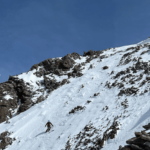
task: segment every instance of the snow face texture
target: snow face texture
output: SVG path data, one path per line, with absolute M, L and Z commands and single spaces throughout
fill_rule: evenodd
M 83 57 L 76 53 L 68 54 L 61 58 L 48 59 L 38 64 L 32 66 L 31 69 L 27 72 L 17 76 L 10 77 L 8 81 L 0 84 L 0 95 L 1 101 L 0 105 L 1 109 L 0 118 L 0 133 L 7 131 L 11 132 L 10 138 L 16 138 L 12 145 L 7 146 L 8 150 L 24 149 L 37 150 L 89 150 L 96 149 L 111 150 L 109 149 L 117 150 L 120 145 L 124 146 L 126 141 L 134 136 L 134 132 L 142 130 L 142 126 L 148 124 L 150 120 L 149 114 L 150 110 L 149 97 L 150 85 L 150 74 L 149 70 L 150 66 L 150 59 L 149 55 L 150 47 L 150 39 L 137 44 L 116 48 L 112 48 L 101 51 L 92 51 L 84 52 Z M 45 134 L 46 128 L 43 128 L 49 119 L 54 125 L 50 132 Z M 5 123 L 8 117 L 10 123 Z M 131 148 L 127 150 L 134 149 L 130 147 Z
M 12 144 L 12 143 L 15 139 L 14 137 L 13 139 L 9 137 L 11 133 L 7 132 L 9 131 L 4 131 L 6 132 L 1 133 L 0 139 L 1 141 L 0 145 L 0 149 L 5 149 L 7 146 Z

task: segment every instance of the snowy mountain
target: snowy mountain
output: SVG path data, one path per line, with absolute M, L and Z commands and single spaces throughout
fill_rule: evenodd
M 90 50 L 82 56 L 76 53 L 68 54 L 61 58 L 48 59 L 38 64 L 33 65 L 29 71 L 15 76 L 10 76 L 8 81 L 0 84 L 0 128 L 1 138 L 0 149 L 5 148 L 8 150 L 91 150 L 99 150 L 97 149 L 108 150 L 112 149 L 115 150 L 130 150 L 134 149 L 145 150 L 150 149 L 150 146 L 148 138 L 150 139 L 149 132 L 150 125 L 146 124 L 150 123 L 150 105 L 149 101 L 150 93 L 150 74 L 149 70 L 150 66 L 150 37 L 148 39 L 137 44 L 98 51 L 94 51 Z M 138 139 L 143 140 L 139 146 L 133 139 L 126 145 L 126 141 L 134 136 L 135 131 L 139 132 L 136 135 Z M 49 133 L 45 133 L 46 129 L 45 125 L 49 119 L 54 125 Z M 144 125 L 147 131 L 139 133 Z M 147 138 L 143 139 L 143 133 Z M 121 148 L 121 146 L 127 145 L 126 147 Z

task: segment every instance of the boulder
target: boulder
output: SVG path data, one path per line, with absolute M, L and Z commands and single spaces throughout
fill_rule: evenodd
M 10 80 L 12 81 L 9 80 L 9 82 L 5 82 L 0 84 L 0 99 L 1 97 L 0 106 L 0 123 L 6 121 L 7 119 L 12 117 L 12 113 L 14 109 L 16 109 L 18 105 L 17 102 L 17 97 L 18 99 L 17 93 L 15 89 L 16 87 L 16 83 L 15 85 L 14 81 Z M 6 98 L 9 96 L 11 98 Z M 10 78 L 12 78 L 11 76 Z M 11 112 L 10 110 L 11 108 Z
M 75 63 L 73 59 L 72 59 L 68 56 L 64 56 L 62 59 L 62 61 L 60 67 L 62 69 L 68 69 L 72 68 L 74 63 Z
M 137 137 L 134 137 L 126 141 L 126 143 L 129 145 L 125 145 L 121 150 L 123 150 L 127 147 L 128 147 L 132 150 L 132 149 L 135 150 L 149 150 L 150 148 L 150 135 L 149 131 L 148 133 L 145 131 L 148 130 L 149 130 L 149 124 L 144 126 L 143 126 L 146 130 L 142 131 L 140 132 L 135 132 L 135 136 Z
M 34 64 L 30 69 L 30 71 L 34 70 L 35 68 L 37 71 L 38 65 L 39 64 Z
M 108 69 L 108 66 L 104 66 L 103 69 L 103 70 Z
M 83 56 L 92 56 L 94 54 L 93 50 L 89 50 L 88 52 L 84 52 Z
M 7 146 L 12 144 L 13 140 L 13 139 L 9 137 L 10 133 L 7 131 L 6 131 L 0 134 L 0 141 L 1 139 L 0 144 L 0 149 L 5 149 Z
M 81 59 L 79 54 L 75 52 L 74 52 L 69 56 L 76 60 L 77 59 Z

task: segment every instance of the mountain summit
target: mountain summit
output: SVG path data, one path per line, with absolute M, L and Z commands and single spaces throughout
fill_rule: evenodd
M 38 64 L 33 65 L 29 71 L 15 76 L 10 76 L 8 81 L 0 84 L 0 128 L 1 138 L 0 149 L 15 150 L 100 150 L 98 149 L 107 150 L 150 150 L 150 135 L 149 131 L 150 127 L 150 105 L 149 101 L 150 97 L 150 37 L 148 39 L 139 43 L 127 46 L 105 49 L 107 50 L 95 51 L 89 50 L 88 52 L 84 52 L 83 57 L 76 53 L 68 54 L 66 56 L 57 58 L 51 58 L 43 61 Z M 49 119 L 53 126 L 49 132 L 45 133 L 46 129 L 45 125 Z M 142 127 L 144 127 L 144 132 Z

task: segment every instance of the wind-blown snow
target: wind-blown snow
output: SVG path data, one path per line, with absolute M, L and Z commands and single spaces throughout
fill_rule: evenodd
M 10 137 L 15 137 L 16 139 L 13 144 L 8 147 L 7 150 L 17 150 L 15 149 L 24 150 L 61 150 L 65 149 L 65 145 L 69 138 L 72 138 L 80 132 L 85 126 L 91 122 L 93 123 L 94 127 L 99 128 L 102 126 L 101 137 L 103 133 L 107 128 L 106 126 L 108 123 L 107 117 L 111 123 L 113 121 L 114 117 L 122 115 L 118 120 L 120 123 L 120 129 L 115 138 L 106 142 L 103 150 L 111 150 L 109 149 L 117 150 L 119 146 L 125 144 L 126 140 L 134 136 L 134 132 L 142 129 L 142 125 L 144 125 L 150 122 L 150 107 L 149 98 L 150 94 L 149 92 L 141 96 L 131 96 L 133 95 L 127 97 L 129 106 L 125 111 L 123 107 L 121 107 L 119 103 L 126 99 L 126 96 L 117 97 L 118 93 L 118 88 L 116 87 L 110 89 L 105 86 L 105 84 L 108 80 L 111 84 L 115 80 L 111 78 L 110 74 L 113 70 L 116 73 L 129 67 L 134 62 L 130 62 L 128 65 L 118 66 L 118 65 L 123 54 L 127 53 L 126 48 L 138 46 L 136 44 L 134 45 L 130 45 L 104 51 L 103 55 L 110 56 L 99 62 L 99 58 L 93 59 L 90 63 L 86 64 L 85 69 L 81 72 L 85 75 L 79 78 L 73 78 L 69 79 L 70 83 L 64 85 L 51 93 L 46 100 L 40 103 L 35 105 L 28 110 L 11 119 L 9 124 L 4 123 L 0 124 L 0 133 L 6 130 L 13 132 Z M 27 82 L 34 83 L 39 80 L 44 80 L 36 77 L 35 79 L 34 70 L 27 73 L 24 73 L 18 77 L 23 79 Z M 52 122 L 54 126 L 51 130 L 53 132 L 45 133 L 46 129 L 45 125 L 49 119 Z M 81 111 L 79 111 L 73 114 L 68 113 L 77 106 L 82 106 L 86 108 Z M 149 54 L 145 54 L 141 56 L 146 62 L 150 60 Z M 63 76 L 55 78 L 59 81 L 68 77 Z M 77 60 L 77 64 L 78 63 L 86 61 L 84 56 L 81 60 Z M 141 51 L 136 53 L 135 57 L 139 56 L 141 52 L 145 50 L 144 47 Z M 105 111 L 102 109 L 108 105 L 109 109 Z M 110 68 L 103 70 L 102 68 L 107 65 Z M 92 69 L 88 69 L 91 63 L 94 67 Z M 76 143 L 72 142 L 72 148 L 73 150 Z M 130 87 L 130 85 L 126 84 L 125 85 L 126 88 Z M 94 96 L 95 93 L 101 93 L 97 96 Z M 144 44 L 150 41 L 149 40 L 141 43 Z M 117 78 L 118 82 L 121 82 L 120 78 Z M 89 99 L 92 103 L 86 103 Z M 140 71 L 135 74 L 137 75 L 140 74 Z M 142 90 L 145 85 L 139 90 Z M 138 81 L 135 85 L 138 85 Z M 129 53 L 132 49 L 128 51 Z M 82 84 L 84 86 L 82 89 Z M 32 85 L 36 86 L 35 84 Z

